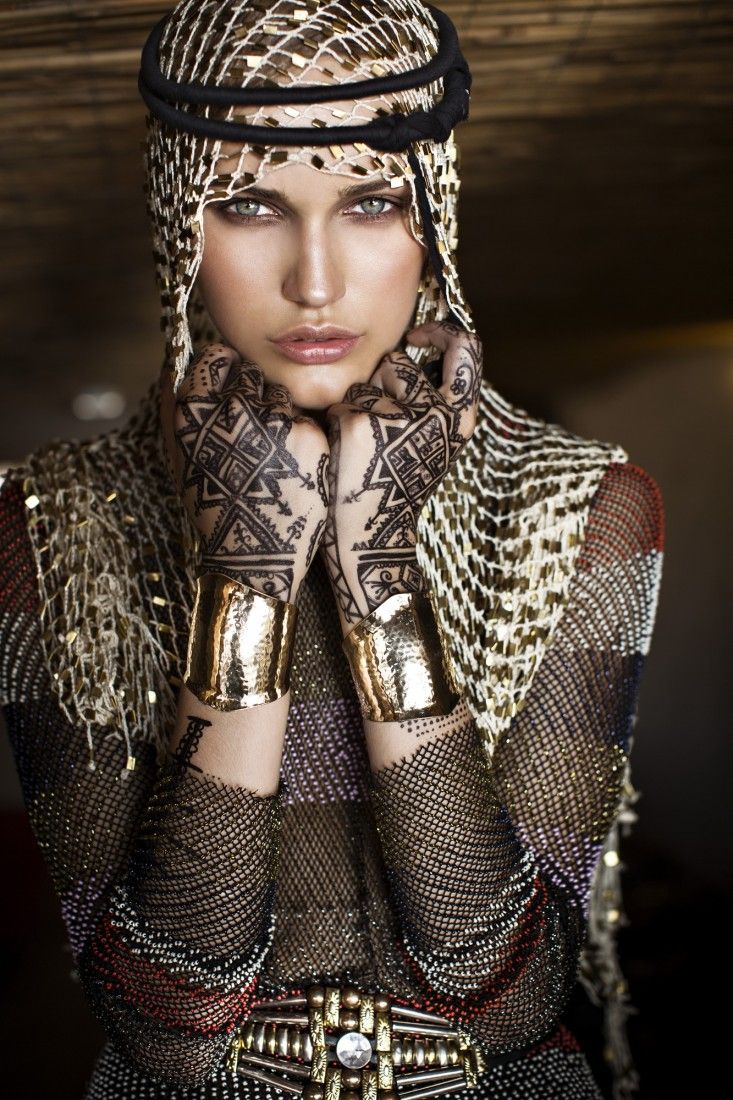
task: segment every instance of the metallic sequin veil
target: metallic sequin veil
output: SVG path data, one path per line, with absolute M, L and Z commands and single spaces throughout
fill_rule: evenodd
M 189 522 L 168 481 L 159 430 L 158 383 L 153 384 L 129 426 L 89 443 L 60 442 L 37 451 L 11 473 L 23 486 L 41 599 L 43 653 L 62 709 L 72 726 L 86 730 L 92 767 L 98 738 L 119 742 L 121 771 L 130 771 L 143 745 L 153 743 L 162 759 L 173 718 L 192 600 L 195 554 Z M 421 516 L 418 532 L 418 560 L 435 594 L 456 677 L 480 729 L 488 759 L 523 708 L 541 662 L 560 625 L 594 498 L 608 467 L 629 457 L 617 445 L 581 438 L 507 403 L 488 381 L 483 383 L 478 428 Z M 313 83 L 312 66 L 332 82 L 335 64 L 355 81 L 382 71 L 402 71 L 426 62 L 436 48 L 435 26 L 425 6 L 415 0 L 379 0 L 375 2 L 189 2 L 177 4 L 160 44 L 165 74 L 177 81 Z M 219 143 L 178 131 L 148 117 L 147 189 L 161 299 L 166 361 L 179 384 L 198 345 L 220 337 L 196 292 L 195 276 L 202 250 L 202 209 L 207 202 L 226 197 L 264 172 L 293 158 L 354 177 L 376 170 L 412 186 L 411 231 L 423 240 L 414 182 L 405 153 L 378 153 L 356 148 L 263 145 L 257 174 L 217 171 Z M 606 1035 L 617 1076 L 617 1099 L 628 1094 L 622 1074 L 633 1077 L 624 1031 L 627 997 L 613 938 L 621 904 L 617 851 L 621 824 L 632 821 L 635 794 L 627 773 L 625 792 L 594 877 L 580 975 L 590 995 L 604 1003 Z M 429 267 L 421 284 L 413 323 L 444 318 L 450 310 L 472 329 L 455 262 L 458 151 L 452 135 L 444 142 L 417 142 L 415 148 L 425 180 L 448 293 L 446 302 Z M 390 96 L 383 110 L 429 108 L 442 91 L 439 82 Z M 293 124 L 322 123 L 332 110 L 327 103 L 293 111 Z M 374 105 L 355 100 L 351 117 L 336 116 L 339 123 L 369 120 Z M 638 651 L 646 653 L 653 605 L 649 621 L 639 624 Z M 268 107 L 260 107 L 247 121 L 268 123 Z M 425 361 L 430 349 L 408 349 L 417 362 Z M 220 118 L 219 107 L 203 109 Z
M 337 74 L 349 74 L 341 86 L 412 70 L 431 60 L 440 44 L 435 22 L 420 0 L 382 0 L 361 4 L 338 0 L 305 6 L 286 1 L 213 3 L 181 2 L 163 28 L 160 46 L 162 74 L 172 80 L 239 87 L 296 86 L 341 82 Z M 424 242 L 415 178 L 405 152 L 380 152 L 360 143 L 323 145 L 242 145 L 238 163 L 225 173 L 218 165 L 223 142 L 172 128 L 153 115 L 148 117 L 147 170 L 149 215 L 153 226 L 155 267 L 160 288 L 167 361 L 179 385 L 194 350 L 203 342 L 221 338 L 198 295 L 195 278 L 202 251 L 202 210 L 207 203 L 225 198 L 286 163 L 296 161 L 355 179 L 379 172 L 397 185 L 406 179 L 411 187 L 410 229 L 417 240 Z M 419 289 L 413 324 L 444 318 L 449 312 L 471 330 L 471 315 L 460 285 L 455 259 L 457 243 L 458 151 L 452 132 L 444 142 L 419 141 L 412 148 L 420 167 L 450 301 L 443 300 L 436 277 L 429 266 Z M 431 109 L 442 97 L 441 79 L 415 88 L 351 101 L 349 110 L 326 103 L 286 106 L 287 127 L 352 126 L 371 122 L 375 117 Z M 206 104 L 195 112 L 207 118 L 245 119 L 248 124 L 276 127 L 282 126 L 265 104 L 248 112 Z M 252 150 L 259 156 L 256 171 L 243 171 L 242 161 Z M 429 355 L 429 349 L 409 348 L 409 353 L 420 363 Z

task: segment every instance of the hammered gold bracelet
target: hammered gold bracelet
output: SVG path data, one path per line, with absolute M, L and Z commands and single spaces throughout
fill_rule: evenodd
M 198 576 L 190 630 L 184 683 L 201 702 L 220 711 L 232 711 L 273 701 L 285 694 L 290 686 L 290 671 L 297 609 L 295 605 L 263 594 L 223 574 L 208 572 Z
M 445 640 L 429 593 L 410 592 L 393 595 L 358 623 L 344 638 L 343 647 L 349 663 L 363 716 L 377 722 L 391 721 L 450 713 L 460 699 L 452 670 L 446 658 Z

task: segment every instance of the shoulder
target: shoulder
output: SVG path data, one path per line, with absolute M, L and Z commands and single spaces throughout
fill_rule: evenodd
M 665 516 L 662 492 L 658 482 L 647 469 L 631 461 L 612 461 L 607 467 L 599 482 L 589 512 L 586 542 L 592 542 L 597 553 L 604 557 L 612 558 L 620 556 L 627 557 L 637 554 L 663 554 L 665 539 Z
M 629 461 L 610 463 L 604 472 L 592 501 L 571 589 L 566 627 L 575 627 L 581 635 L 592 622 L 596 637 L 605 637 L 618 653 L 645 656 L 650 646 L 660 591 L 664 553 L 664 510 L 661 490 L 655 478 L 644 467 Z
M 29 508 L 22 480 L 16 480 L 12 473 L 5 476 L 0 487 L 0 706 L 22 699 L 40 663 L 40 630 L 39 599 L 35 559 L 27 525 L 27 513 Z
M 574 512 L 588 524 L 587 536 L 602 540 L 613 529 L 614 536 L 609 542 L 609 550 L 662 550 L 664 542 L 664 510 L 661 490 L 653 475 L 632 460 L 622 445 L 614 442 L 581 435 L 560 423 L 544 419 L 507 400 L 489 382 L 483 382 L 481 394 L 481 416 L 469 448 L 468 463 L 476 473 L 475 485 L 482 494 L 494 492 L 500 499 L 512 501 L 512 512 L 531 511 L 538 504 L 555 521 L 561 511 Z
M 37 594 L 33 551 L 27 525 L 27 513 L 33 502 L 32 497 L 27 501 L 20 472 L 11 469 L 3 478 L 0 488 L 0 609 L 6 612 L 13 610 L 31 611 L 34 607 Z

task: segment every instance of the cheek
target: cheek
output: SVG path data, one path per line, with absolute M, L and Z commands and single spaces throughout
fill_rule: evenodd
M 203 256 L 196 279 L 205 300 L 213 311 L 228 308 L 235 300 L 239 306 L 251 299 L 251 294 L 258 284 L 248 250 L 230 234 L 223 234 L 214 227 L 205 231 Z
M 371 251 L 368 262 L 362 265 L 361 274 L 364 285 L 368 287 L 373 300 L 382 309 L 400 309 L 405 299 L 413 297 L 421 276 L 424 252 L 423 248 L 402 230 L 398 230 L 392 237 L 385 240 L 382 247 Z

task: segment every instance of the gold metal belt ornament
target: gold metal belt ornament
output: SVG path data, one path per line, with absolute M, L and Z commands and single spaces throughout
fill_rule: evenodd
M 394 1003 L 388 993 L 367 993 L 351 985 L 315 985 L 309 986 L 303 994 L 255 1003 L 246 1021 L 236 1031 L 227 1051 L 226 1068 L 311 1100 L 418 1100 L 472 1087 L 487 1065 L 481 1050 L 464 1029 L 437 1014 Z

